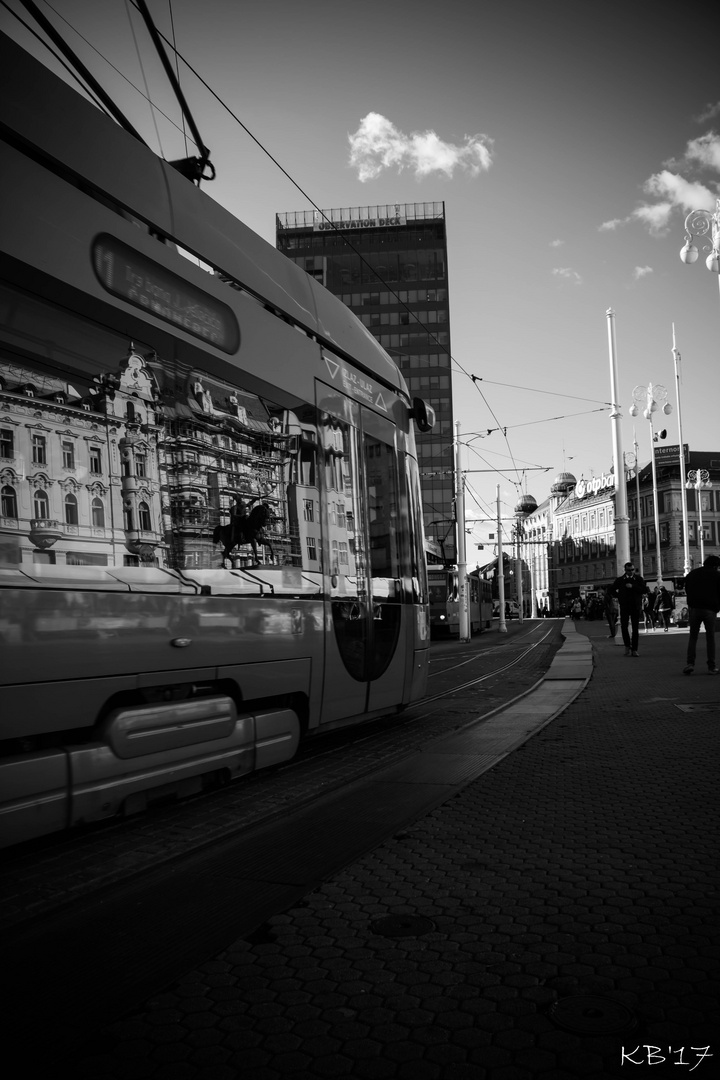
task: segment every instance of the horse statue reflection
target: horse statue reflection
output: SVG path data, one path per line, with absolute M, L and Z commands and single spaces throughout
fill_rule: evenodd
M 242 544 L 251 544 L 254 562 L 258 564 L 258 544 L 269 549 L 271 559 L 274 561 L 274 554 L 271 542 L 264 531 L 270 517 L 270 508 L 264 503 L 259 503 L 246 513 L 242 502 L 238 500 L 230 521 L 227 525 L 217 525 L 213 533 L 213 543 L 223 545 L 222 560 L 229 559 L 232 550 Z

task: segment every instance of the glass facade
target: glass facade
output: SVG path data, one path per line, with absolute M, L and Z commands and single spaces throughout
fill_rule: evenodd
M 430 433 L 416 433 L 421 480 L 426 537 L 440 541 L 447 563 L 456 561 L 453 491 L 453 417 L 446 230 L 444 202 L 430 202 L 281 213 L 276 217 L 276 241 L 278 249 L 337 296 L 352 310 L 400 367 L 412 395 L 424 398 L 436 411 L 436 425 Z

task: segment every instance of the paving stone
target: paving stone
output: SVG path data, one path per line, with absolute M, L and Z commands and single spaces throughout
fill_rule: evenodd
M 644 663 L 630 686 L 619 677 L 618 657 L 598 626 L 591 623 L 567 632 L 593 640 L 594 676 L 578 699 L 528 741 L 448 800 L 266 922 L 272 941 L 238 941 L 124 1019 L 93 1035 L 87 1054 L 73 1062 L 78 1076 L 101 1080 L 226 1078 L 222 1070 L 237 1069 L 243 1080 L 308 1080 L 315 1077 L 346 1076 L 357 1080 L 535 1080 L 604 1080 L 618 1071 L 621 1044 L 711 1044 L 715 1017 L 712 1000 L 720 943 L 711 900 L 716 853 L 718 740 L 716 716 L 697 712 L 689 740 L 687 716 L 674 703 L 718 693 L 697 680 L 689 690 L 677 658 L 684 649 L 683 636 L 667 635 L 643 641 Z M 553 1002 L 598 997 L 626 1006 L 642 1025 L 634 1031 L 607 1034 L 568 1032 L 555 1024 Z M 371 933 L 372 922 L 389 915 L 430 918 L 436 929 L 417 938 L 390 939 Z

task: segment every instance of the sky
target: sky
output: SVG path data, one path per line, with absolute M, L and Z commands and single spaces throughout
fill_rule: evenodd
M 641 463 L 650 459 L 651 435 L 648 421 L 628 415 L 635 386 L 664 385 L 674 411 L 654 426 L 667 429 L 666 444 L 679 443 L 672 324 L 679 353 L 683 440 L 693 450 L 720 450 L 720 281 L 705 268 L 705 251 L 691 267 L 680 262 L 686 214 L 695 209 L 714 211 L 720 191 L 720 93 L 705 6 L 691 0 L 675 11 L 641 0 L 492 0 L 471 5 L 464 0 L 368 0 L 357 6 L 324 0 L 147 0 L 155 23 L 216 94 L 215 98 L 181 61 L 180 81 L 218 177 L 202 189 L 274 245 L 276 212 L 444 200 L 447 224 L 453 385 L 468 487 L 466 513 L 477 543 L 489 537 L 499 483 L 503 516 L 510 515 L 522 494 L 543 502 L 557 473 L 566 470 L 586 479 L 609 472 L 613 464 L 608 308 L 614 311 L 620 430 L 626 453 L 637 439 Z M 187 155 L 180 111 L 133 0 L 36 0 L 155 151 L 170 161 Z M 61 69 L 11 13 L 30 19 L 19 0 L 2 0 L 0 28 L 59 73 Z

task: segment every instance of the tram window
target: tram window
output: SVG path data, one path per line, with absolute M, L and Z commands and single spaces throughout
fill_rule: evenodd
M 64 502 L 65 514 L 65 523 L 71 525 L 78 525 L 78 504 L 76 496 L 70 493 L 65 496 Z
M 92 523 L 95 528 L 104 528 L 105 524 L 105 512 L 103 503 L 100 498 L 97 497 L 92 500 L 92 505 L 91 509 L 92 515 Z
M 64 468 L 72 470 L 75 468 L 75 448 L 72 442 L 67 440 L 62 442 L 63 469 Z
M 0 543 L 17 533 L 17 523 L 40 549 L 59 543 L 62 565 L 157 566 L 173 569 L 227 569 L 260 564 L 269 570 L 291 565 L 317 572 L 321 565 L 319 464 L 322 459 L 315 405 L 298 402 L 296 412 L 254 392 L 234 368 L 228 380 L 183 362 L 174 355 L 158 355 L 149 344 L 128 337 L 5 285 L 0 285 L 0 372 L 11 423 L 2 423 L 0 449 L 4 467 Z M 242 527 L 224 560 L 225 539 L 217 532 L 230 524 L 235 510 L 247 515 L 264 506 L 255 555 Z M 89 497 L 68 488 L 68 471 L 80 469 L 91 479 Z M 343 457 L 334 454 L 335 489 L 342 493 L 349 482 Z M 28 387 L 33 393 L 33 428 L 26 426 Z M 56 522 L 79 527 L 63 535 Z M 30 562 L 34 557 L 26 548 L 21 559 Z M 79 552 L 84 562 L 65 557 Z
M 36 520 L 49 519 L 49 501 L 47 493 L 44 490 L 36 489 L 33 499 L 33 507 Z
M 17 519 L 17 495 L 15 489 L 10 485 L 6 485 L 2 487 L 2 516 L 13 519 Z
M 43 465 L 47 464 L 47 441 L 45 436 L 37 435 L 32 435 L 32 465 Z
M 0 457 L 7 459 L 12 459 L 14 456 L 14 432 L 10 429 L 0 429 Z

